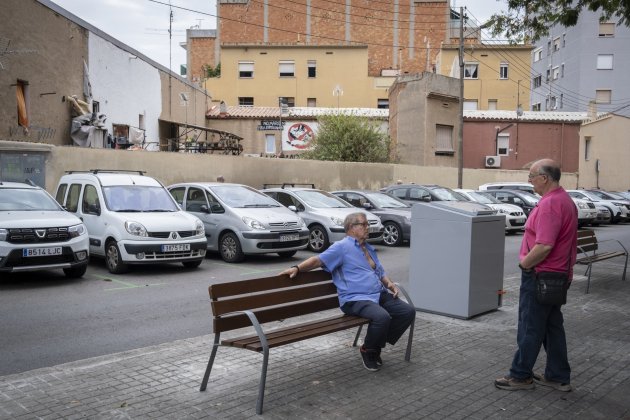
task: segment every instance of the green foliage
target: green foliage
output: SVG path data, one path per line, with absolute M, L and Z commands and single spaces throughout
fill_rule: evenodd
M 494 15 L 490 19 L 483 27 L 489 28 L 493 36 L 505 35 L 509 40 L 517 42 L 534 42 L 548 35 L 550 27 L 557 23 L 567 27 L 575 26 L 582 11 L 587 10 L 601 13 L 600 22 L 613 21 L 630 26 L 630 1 L 626 0 L 507 0 L 508 10 Z
M 313 149 L 301 155 L 302 158 L 318 160 L 362 162 L 387 162 L 389 151 L 389 137 L 379 130 L 377 122 L 366 118 L 352 115 L 332 114 L 318 117 L 319 127 L 313 143 Z
M 216 67 L 214 69 L 210 66 L 205 66 L 206 77 L 209 78 L 213 78 L 220 77 L 221 73 L 221 63 L 218 63 Z

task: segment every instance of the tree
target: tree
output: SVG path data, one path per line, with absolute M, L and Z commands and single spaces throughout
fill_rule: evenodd
M 508 39 L 518 42 L 528 41 L 534 42 L 548 34 L 551 27 L 556 24 L 560 24 L 566 27 L 576 26 L 581 11 L 588 10 L 601 13 L 600 21 L 618 20 L 618 24 L 624 24 L 630 27 L 630 0 L 508 0 L 508 10 L 493 15 L 484 27 L 489 28 L 494 36 L 504 34 Z
M 208 78 L 213 78 L 220 77 L 221 73 L 221 63 L 218 63 L 216 67 L 212 69 L 212 66 L 208 65 L 205 66 L 206 76 Z
M 353 115 L 332 114 L 322 116 L 318 118 L 319 127 L 316 136 L 312 142 L 313 148 L 300 156 L 304 158 L 316 160 L 363 162 L 384 162 L 388 161 L 389 143 L 389 137 L 379 130 L 378 123 L 367 118 Z

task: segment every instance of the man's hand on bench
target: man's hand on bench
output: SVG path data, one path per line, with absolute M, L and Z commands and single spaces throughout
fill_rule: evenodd
M 313 256 L 304 261 L 285 270 L 279 273 L 279 275 L 289 275 L 290 278 L 294 278 L 298 273 L 303 272 L 310 271 L 314 269 L 319 268 L 322 266 L 321 260 L 317 256 Z

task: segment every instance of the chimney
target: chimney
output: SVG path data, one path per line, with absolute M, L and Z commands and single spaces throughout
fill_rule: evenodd
M 589 101 L 587 116 L 590 120 L 595 120 L 597 117 L 597 104 L 595 100 L 590 100 L 592 101 Z

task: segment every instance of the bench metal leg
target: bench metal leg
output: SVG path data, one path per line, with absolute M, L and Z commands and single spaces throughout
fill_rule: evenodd
M 263 352 L 263 360 L 262 365 L 261 376 L 259 386 L 259 393 L 256 408 L 256 412 L 258 415 L 262 414 L 264 395 L 266 380 L 267 369 L 269 356 L 269 347 L 264 345 Z
M 363 325 L 360 325 L 358 328 L 357 332 L 355 336 L 355 338 L 353 342 L 353 347 L 356 347 L 362 331 Z
M 207 367 L 204 374 L 200 388 L 200 391 L 206 391 L 207 384 L 213 364 L 217 351 L 219 344 L 220 334 L 216 333 L 215 335 L 213 347 L 211 353 Z
M 415 315 L 409 327 L 408 340 L 408 342 L 407 347 L 405 355 L 405 361 L 409 362 L 410 360 L 411 350 L 412 346 L 413 336 L 415 324 Z
M 625 258 L 626 256 L 625 261 L 624 270 L 623 272 L 622 281 L 625 281 L 626 277 L 626 273 L 628 261 L 628 255 L 626 252 Z
M 589 292 L 590 287 L 590 283 L 592 268 L 592 263 L 589 263 L 585 276 L 587 272 L 588 273 L 587 286 L 586 290 L 586 294 L 590 293 Z

